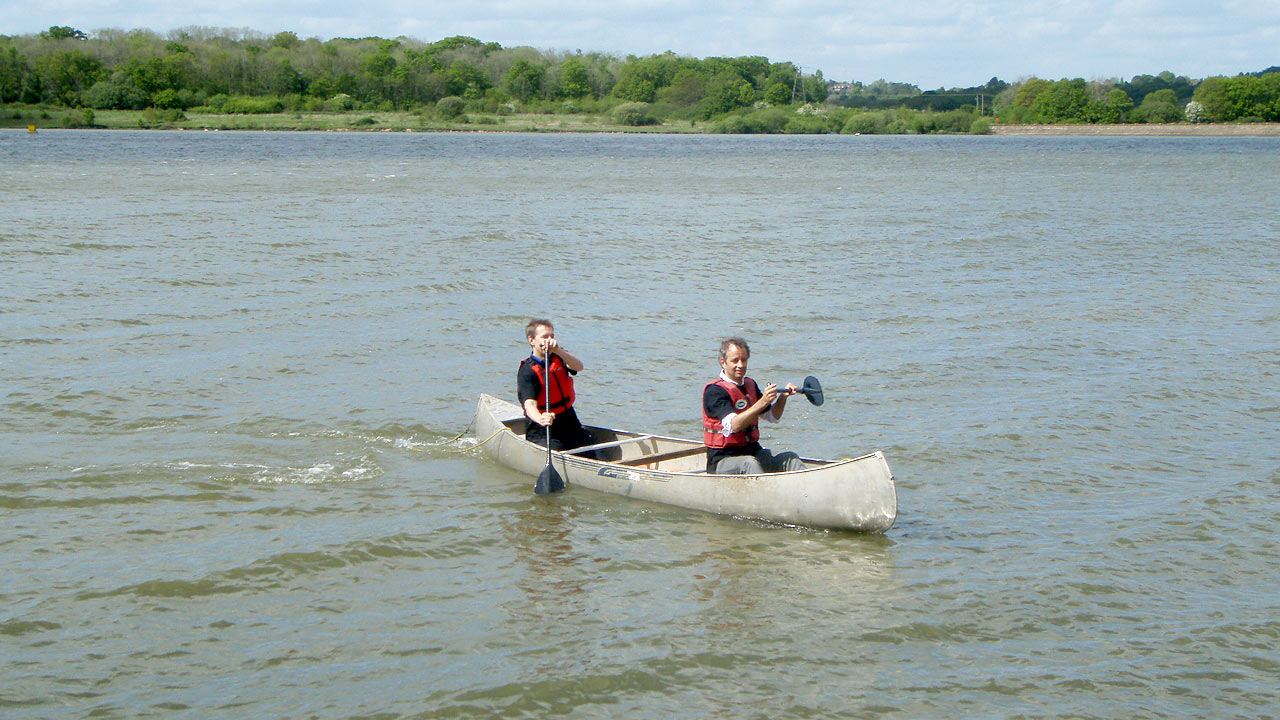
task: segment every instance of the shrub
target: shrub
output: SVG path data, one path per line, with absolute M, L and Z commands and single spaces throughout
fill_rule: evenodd
M 98 109 L 125 109 L 140 110 L 147 106 L 147 97 L 132 84 L 122 84 L 107 79 L 96 83 L 83 94 L 82 101 L 86 106 Z
M 808 116 L 806 117 L 794 117 L 788 120 L 782 131 L 788 134 L 825 134 L 830 131 L 825 120 L 819 117 Z
M 178 92 L 170 87 L 156 92 L 152 97 L 152 103 L 153 107 L 163 109 L 180 108 L 182 107 Z
M 439 116 L 445 119 L 456 119 L 464 113 L 466 104 L 462 98 L 455 96 L 448 96 L 439 100 L 436 105 L 436 111 Z
M 269 114 L 282 112 L 284 108 L 283 102 L 279 98 L 267 97 L 234 96 L 227 99 L 222 111 L 226 113 L 237 114 Z
M 805 128 L 809 126 L 796 126 L 795 132 L 826 132 L 824 121 L 813 118 L 800 118 L 785 110 L 774 108 L 768 108 L 747 113 L 730 115 L 711 126 L 710 131 L 723 134 L 775 134 L 793 131 L 788 127 L 792 121 L 803 123 L 815 121 L 822 123 L 823 129 L 814 131 Z
M 164 127 L 170 126 L 174 123 L 188 119 L 185 114 L 181 109 L 158 109 L 153 107 L 145 109 L 138 121 L 139 127 L 147 128 Z
M 874 113 L 859 113 L 850 117 L 841 130 L 842 134 L 875 134 L 882 131 L 882 123 L 878 122 L 878 114 Z
M 613 109 L 611 114 L 615 123 L 630 126 L 639 126 L 659 124 L 659 120 L 649 113 L 650 104 L 642 102 L 630 102 L 619 105 Z
M 974 119 L 969 128 L 968 133 L 976 135 L 983 135 L 990 134 L 992 125 L 992 120 L 988 117 L 979 117 Z
M 1132 120 L 1141 123 L 1175 123 L 1185 119 L 1183 112 L 1173 103 L 1148 99 L 1132 112 Z
M 349 111 L 355 108 L 356 102 L 353 97 L 345 93 L 338 93 L 324 103 L 325 109 L 331 112 L 342 112 Z

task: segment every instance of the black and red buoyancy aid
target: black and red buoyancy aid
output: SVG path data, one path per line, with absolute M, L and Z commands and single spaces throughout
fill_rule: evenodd
M 738 447 L 758 441 L 759 435 L 758 422 L 743 432 L 734 432 L 727 435 L 722 434 L 723 426 L 720 420 L 708 416 L 704 405 L 703 412 L 704 434 L 704 444 L 711 448 Z M 704 393 L 709 386 L 717 385 L 727 391 L 734 408 L 734 413 L 739 413 L 758 402 L 762 394 L 752 378 L 745 378 L 744 387 L 740 388 L 735 384 L 720 378 L 704 385 Z
M 550 385 L 550 412 L 560 413 L 572 407 L 575 399 L 575 394 L 573 380 L 562 359 L 557 355 L 552 354 L 550 364 L 552 381 Z M 537 406 L 540 411 L 546 412 L 547 399 L 546 394 L 547 382 L 544 365 L 531 357 L 530 364 L 533 372 L 543 384 L 543 388 L 536 398 Z

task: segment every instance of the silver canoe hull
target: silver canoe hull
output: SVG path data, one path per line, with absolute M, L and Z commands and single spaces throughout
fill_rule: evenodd
M 877 532 L 887 531 L 895 522 L 897 506 L 894 478 L 881 451 L 846 460 L 832 461 L 805 460 L 809 467 L 802 471 L 753 475 L 708 475 L 705 471 L 705 451 L 702 442 L 589 426 L 604 461 L 574 455 L 584 449 L 553 453 L 553 465 L 567 484 L 653 502 L 789 525 Z M 517 405 L 483 393 L 478 402 L 474 424 L 480 451 L 504 465 L 534 478 L 546 467 L 547 448 L 524 440 L 525 417 Z

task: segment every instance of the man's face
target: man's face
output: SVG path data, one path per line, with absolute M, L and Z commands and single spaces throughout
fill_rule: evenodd
M 735 345 L 731 345 L 726 353 L 725 358 L 721 361 L 721 365 L 727 377 L 736 384 L 742 384 L 745 380 L 748 361 L 748 353 L 743 349 Z
M 529 341 L 533 349 L 540 355 L 542 355 L 546 340 L 555 337 L 553 327 L 546 325 L 538 325 L 535 329 L 535 334 Z

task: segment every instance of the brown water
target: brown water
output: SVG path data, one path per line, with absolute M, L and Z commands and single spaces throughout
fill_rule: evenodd
M 1280 433 L 1280 224 L 1273 209 L 1280 153 L 1277 139 L 744 137 L 58 132 L 0 131 L 0 530 L 4 562 L 0 591 L 0 715 L 26 718 L 113 717 L 1259 717 L 1277 714 Z M 882 448 L 899 479 L 900 520 L 885 537 L 816 532 L 704 515 L 581 490 L 535 499 L 528 479 L 474 457 L 466 431 L 478 392 L 511 394 L 527 315 L 554 317 L 560 339 L 587 363 L 578 385 L 584 421 L 688 437 L 698 432 L 697 389 L 714 372 L 717 338 L 741 333 L 753 341 L 752 375 L 767 381 L 823 379 L 825 406 L 794 405 L 765 444 L 833 458 Z

